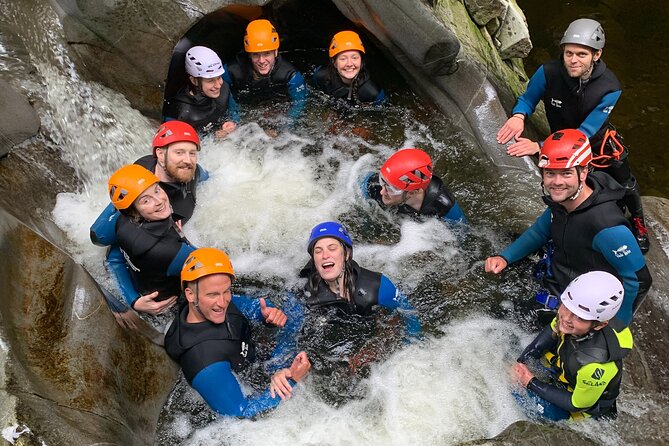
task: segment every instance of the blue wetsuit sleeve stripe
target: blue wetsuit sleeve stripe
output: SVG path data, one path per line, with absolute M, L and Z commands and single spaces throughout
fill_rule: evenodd
M 369 194 L 369 183 L 371 178 L 374 174 L 374 172 L 369 172 L 362 180 L 360 183 L 360 188 L 361 194 L 364 199 L 372 199 L 372 198 Z
M 112 245 L 108 251 L 105 262 L 105 266 L 112 276 L 116 283 L 124 299 L 131 308 L 138 298 L 140 294 L 136 289 L 132 280 L 125 258 L 118 245 Z
M 199 372 L 193 380 L 192 387 L 200 394 L 213 410 L 222 415 L 250 418 L 275 407 L 282 401 L 279 397 L 272 398 L 267 390 L 258 395 L 248 398 L 244 396 L 238 381 L 232 372 L 230 363 L 226 361 L 211 364 Z
M 184 242 L 182 242 L 181 247 L 168 267 L 166 273 L 167 276 L 180 276 L 181 270 L 185 261 L 190 254 L 197 248 Z
M 612 92 L 605 95 L 597 106 L 593 109 L 580 126 L 579 129 L 590 138 L 599 131 L 606 121 L 622 93 L 621 89 L 616 91 Z
M 373 103 L 373 105 L 382 105 L 386 98 L 385 92 L 382 88 L 379 93 Z
M 294 293 L 289 293 L 286 300 L 283 305 L 282 309 L 287 317 L 287 321 L 284 327 L 278 333 L 276 346 L 271 355 L 270 361 L 267 362 L 266 367 L 267 372 L 271 374 L 282 368 L 289 367 L 297 353 L 298 345 L 297 341 L 304 319 L 304 306 Z
M 237 124 L 241 121 L 240 113 L 240 108 L 236 101 L 230 92 L 228 104 L 228 109 L 229 119 Z
M 232 80 L 229 74 L 228 68 L 228 64 L 224 64 L 224 73 L 222 74 L 222 78 L 226 83 L 229 87 L 232 83 Z
M 546 89 L 546 80 L 543 66 L 541 66 L 530 79 L 525 93 L 519 97 L 517 102 L 511 114 L 520 113 L 529 116 L 534 112 L 537 105 L 543 96 Z
M 116 222 L 120 214 L 110 202 L 107 206 L 97 218 L 90 228 L 90 238 L 93 243 L 99 246 L 108 246 L 117 243 L 116 228 Z
M 624 295 L 623 303 L 616 316 L 627 326 L 631 322 L 633 305 L 640 288 L 637 272 L 645 267 L 645 260 L 632 233 L 626 226 L 619 225 L 614 227 L 606 228 L 601 231 L 593 238 L 592 247 L 603 255 L 611 266 L 615 268 L 623 283 Z
M 288 83 L 288 90 L 292 103 L 292 104 L 288 113 L 288 117 L 294 120 L 300 118 L 305 107 L 307 99 L 307 90 L 305 80 L 300 72 L 296 72 L 291 78 Z
M 261 313 L 260 304 L 260 300 L 244 295 L 233 295 L 232 300 L 235 305 L 244 316 L 248 319 L 252 321 L 259 322 L 263 322 L 264 320 Z M 267 307 L 273 307 L 273 305 L 266 298 Z
M 550 230 L 550 225 L 551 213 L 550 208 L 547 208 L 542 215 L 538 217 L 534 224 L 529 227 L 523 234 L 510 245 L 502 251 L 501 256 L 510 264 L 520 260 L 524 258 L 528 255 L 536 251 L 547 243 L 551 239 Z
M 421 331 L 421 324 L 417 317 L 416 311 L 410 303 L 406 295 L 398 290 L 395 286 L 389 279 L 382 275 L 380 285 L 378 302 L 380 306 L 390 309 L 398 311 L 404 322 L 407 334 L 411 338 L 420 336 Z
M 197 165 L 196 167 L 199 173 L 198 179 L 198 183 L 201 183 L 209 179 L 209 172 L 198 164 Z
M 455 202 L 452 207 L 446 215 L 442 217 L 442 220 L 462 223 L 467 223 L 467 220 L 462 210 L 459 206 L 457 202 Z

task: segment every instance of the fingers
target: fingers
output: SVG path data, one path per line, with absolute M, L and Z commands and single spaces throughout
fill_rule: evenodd
M 288 380 L 290 377 L 290 371 L 287 369 L 282 369 L 273 375 L 270 386 L 270 393 L 273 398 L 277 395 L 283 400 L 292 396 L 292 387 Z
M 265 315 L 267 310 L 267 307 L 266 302 L 264 298 L 260 298 L 259 300 L 260 302 L 260 306 L 262 314 Z

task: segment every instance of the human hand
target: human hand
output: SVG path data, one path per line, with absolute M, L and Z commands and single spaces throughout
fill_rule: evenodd
M 290 374 L 290 369 L 285 368 L 278 371 L 272 376 L 270 384 L 270 394 L 274 399 L 277 395 L 283 400 L 291 397 L 292 387 L 289 382 Z
M 311 367 L 311 364 L 307 356 L 305 351 L 301 351 L 294 359 L 290 367 L 290 376 L 294 381 L 298 382 L 302 380 L 308 373 Z
M 539 144 L 527 138 L 516 138 L 516 142 L 510 145 L 507 149 L 507 154 L 511 156 L 521 157 L 522 156 L 538 154 L 540 150 Z
M 498 274 L 508 266 L 508 262 L 504 258 L 500 256 L 493 256 L 487 258 L 485 262 L 485 272 L 493 273 Z
M 260 303 L 261 313 L 266 323 L 271 324 L 278 327 L 283 327 L 287 321 L 287 317 L 283 311 L 277 308 L 272 307 L 268 307 L 264 298 L 260 298 Z
M 218 138 L 222 138 L 228 135 L 233 132 L 236 128 L 237 124 L 235 122 L 231 121 L 227 121 L 222 124 L 220 129 L 215 132 L 215 137 Z
M 530 371 L 525 364 L 517 363 L 513 366 L 512 370 L 514 377 L 523 387 L 527 387 L 530 381 L 534 376 Z
M 521 114 L 516 114 L 509 118 L 501 128 L 498 132 L 497 137 L 497 142 L 500 144 L 504 144 L 508 142 L 514 138 L 518 139 L 521 135 L 524 130 L 524 118 Z
M 174 305 L 177 299 L 177 296 L 173 296 L 163 301 L 155 301 L 159 294 L 157 290 L 156 292 L 141 296 L 136 300 L 133 306 L 136 311 L 144 312 L 149 314 L 156 315 L 164 312 Z

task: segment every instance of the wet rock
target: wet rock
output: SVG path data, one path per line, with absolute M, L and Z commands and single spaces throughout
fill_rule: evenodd
M 565 445 L 572 444 L 582 446 L 595 445 L 599 444 L 591 440 L 581 434 L 565 428 L 553 425 L 537 424 L 525 421 L 519 421 L 506 428 L 504 431 L 492 439 L 479 440 L 463 443 L 459 446 L 486 445 L 484 446 L 507 445 L 542 446 L 557 445 Z
M 464 3 L 468 11 L 474 22 L 481 26 L 488 24 L 492 20 L 499 17 L 503 17 L 509 4 L 509 2 L 505 0 L 465 0 Z
M 498 48 L 501 59 L 522 58 L 526 58 L 532 48 L 529 32 L 524 15 L 518 6 L 514 3 L 510 3 L 500 27 L 494 37 L 498 43 Z
M 0 80 L 0 157 L 5 156 L 12 148 L 37 134 L 40 126 L 40 121 L 36 112 L 27 100 L 20 94 L 7 82 Z
M 144 338 L 119 327 L 109 311 L 96 284 L 87 272 L 64 253 L 4 211 L 0 211 L 0 240 L 6 255 L 0 266 L 0 285 L 3 290 L 3 304 L 0 308 L 0 337 L 3 341 L 0 351 L 0 392 L 4 425 L 26 426 L 31 431 L 20 436 L 19 444 L 151 444 L 160 410 L 176 379 L 177 368 L 168 358 L 163 349 Z

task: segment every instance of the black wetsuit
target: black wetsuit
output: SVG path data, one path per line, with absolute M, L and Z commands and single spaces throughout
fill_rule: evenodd
M 359 74 L 350 84 L 345 84 L 334 68 L 331 64 L 326 67 L 318 67 L 315 71 L 312 78 L 315 84 L 320 90 L 333 97 L 344 100 L 351 105 L 358 105 L 362 103 L 371 103 L 377 105 L 383 102 L 385 95 L 384 91 L 376 86 L 376 85 L 371 79 L 366 67 L 361 67 Z
M 466 223 L 466 218 L 453 195 L 438 176 L 433 175 L 431 180 L 426 190 L 422 205 L 419 212 L 404 203 L 397 208 L 398 213 L 414 215 L 436 216 L 445 221 L 453 221 Z M 364 197 L 375 200 L 383 209 L 388 209 L 382 200 L 378 173 L 373 173 L 367 177 L 364 183 L 362 192 Z
M 220 90 L 220 95 L 214 99 L 204 96 L 201 92 L 194 95 L 190 95 L 188 87 L 184 87 L 172 98 L 165 100 L 164 120 L 178 120 L 186 122 L 193 126 L 198 133 L 203 134 L 219 129 L 222 124 L 227 121 L 238 121 L 236 114 L 234 100 L 230 93 L 230 89 L 224 81 Z
M 155 300 L 163 300 L 181 293 L 180 270 L 187 256 L 195 249 L 181 233 L 177 228 L 172 217 L 158 221 L 136 223 L 124 215 L 120 215 L 116 221 L 115 229 L 119 245 L 127 262 L 134 285 L 140 295 L 148 294 L 159 290 L 159 297 Z

